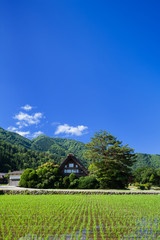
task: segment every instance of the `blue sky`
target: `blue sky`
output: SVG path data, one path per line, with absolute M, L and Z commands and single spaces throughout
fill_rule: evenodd
M 160 154 L 160 44 L 160 34 L 159 30 L 160 18 L 159 12 L 160 6 L 159 1 L 92 1 L 84 0 L 65 1 L 43 0 L 5 1 L 1 0 L 0 5 L 0 86 L 1 91 L 0 98 L 0 127 L 18 132 L 22 135 L 31 138 L 43 133 L 51 137 L 67 137 L 84 142 L 89 142 L 94 133 L 102 129 L 108 131 L 138 152 Z

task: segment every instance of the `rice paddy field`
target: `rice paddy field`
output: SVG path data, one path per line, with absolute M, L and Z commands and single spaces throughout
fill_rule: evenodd
M 63 239 L 75 239 L 79 240 L 88 239 L 101 239 L 105 240 L 110 239 L 160 239 L 160 195 L 37 195 L 4 195 L 0 197 L 0 239 L 14 240 L 25 239 L 43 239 L 54 240 Z

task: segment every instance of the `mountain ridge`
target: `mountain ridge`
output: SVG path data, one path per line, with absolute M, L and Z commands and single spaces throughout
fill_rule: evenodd
M 78 158 L 81 159 L 82 163 L 87 167 L 88 163 L 86 159 L 84 159 L 83 154 L 86 150 L 85 144 L 81 142 L 71 139 L 62 138 L 50 137 L 46 135 L 40 135 L 37 137 L 31 140 L 20 135 L 16 133 L 5 130 L 2 128 L 0 128 L 0 140 L 2 140 L 6 142 L 7 143 L 21 147 L 27 148 L 28 150 L 41 152 L 45 152 L 52 155 L 54 157 L 55 161 L 56 162 L 60 164 L 63 161 L 67 154 L 72 153 Z
M 38 137 L 34 138 L 31 140 L 16 133 L 5 130 L 4 129 L 0 127 L 0 140 L 1 140 L 9 144 L 16 145 L 19 147 L 22 147 L 27 149 L 31 151 L 46 153 L 51 155 L 55 162 L 56 163 L 60 164 L 65 158 L 69 153 L 73 153 L 76 157 L 80 159 L 85 166 L 88 167 L 90 163 L 90 161 L 86 160 L 83 155 L 87 148 L 83 142 L 78 141 L 71 139 L 64 138 L 50 137 L 46 135 L 39 135 Z M 157 154 L 135 153 L 137 162 L 133 165 L 133 170 L 140 167 L 144 167 L 146 166 L 156 168 L 160 168 L 160 155 L 158 154 Z

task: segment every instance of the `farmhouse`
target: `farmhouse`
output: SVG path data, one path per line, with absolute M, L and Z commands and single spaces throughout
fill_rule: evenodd
M 83 177 L 88 175 L 88 171 L 86 169 L 82 164 L 74 155 L 70 153 L 71 154 L 68 154 L 67 158 L 63 161 L 59 168 L 60 171 L 63 177 L 68 176 L 72 173 L 73 173 L 78 177 Z
M 24 171 L 16 171 L 8 173 L 9 177 L 9 185 L 12 186 L 18 186 L 20 179 L 21 176 Z
M 88 175 L 88 172 L 81 162 L 72 154 L 68 154 L 67 158 L 63 161 L 59 168 L 60 172 L 63 177 L 68 176 L 72 173 L 73 173 L 78 177 L 83 177 Z M 18 186 L 19 184 L 20 178 L 22 174 L 25 171 L 16 171 L 8 173 L 9 177 L 9 185 L 12 186 Z

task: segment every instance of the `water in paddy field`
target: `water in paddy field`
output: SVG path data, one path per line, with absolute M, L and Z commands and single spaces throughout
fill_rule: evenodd
M 152 219 L 146 218 L 140 218 L 142 219 L 137 219 L 137 228 L 135 232 L 133 232 L 127 236 L 121 236 L 120 238 L 121 240 L 125 239 L 128 240 L 134 239 L 141 240 L 139 239 L 151 240 L 160 239 L 160 232 L 157 230 L 159 225 L 159 219 L 157 218 L 150 220 Z M 59 236 L 55 236 L 41 237 L 35 235 L 29 234 L 25 236 L 20 238 L 19 240 L 63 240 L 68 240 L 72 239 L 76 240 L 86 240 L 87 238 L 87 229 L 85 229 L 81 231 L 81 238 L 79 239 L 80 231 L 76 231 L 74 234 L 74 238 L 71 233 L 64 235 Z M 93 236 L 93 231 L 91 230 L 90 229 L 89 234 L 92 236 Z M 90 240 L 94 240 L 94 236 L 87 239 Z M 101 228 L 98 226 L 96 227 L 97 231 Z M 97 239 L 99 239 L 98 237 L 97 235 Z
M 64 237 L 64 235 L 57 237 L 59 236 L 48 236 L 47 240 L 63 240 L 61 239 L 68 240 L 73 239 L 78 240 L 79 238 L 79 234 L 80 234 L 78 230 L 74 235 L 74 239 L 71 235 L 73 234 L 69 233 L 71 234 L 66 234 Z M 28 236 L 22 237 L 18 240 L 46 240 L 46 238 L 42 238 L 35 235 L 30 234 L 26 235 Z M 86 240 L 87 230 L 85 229 L 81 231 L 81 236 L 82 236 L 80 240 Z M 89 238 L 88 240 L 93 240 L 93 238 Z M 93 232 L 91 231 L 90 231 L 91 233 Z
M 158 229 L 159 227 L 159 220 L 158 218 L 150 219 L 145 217 L 145 218 L 142 217 L 141 219 L 137 219 L 137 228 L 135 232 L 128 236 L 126 236 L 122 239 L 142 239 L 151 240 L 160 239 L 160 233 Z
M 29 234 L 24 237 L 21 237 L 19 240 L 63 240 L 61 239 L 68 240 L 73 239 L 77 240 L 79 239 L 80 231 L 77 231 L 76 233 L 75 231 L 74 238 L 71 233 L 65 235 L 57 236 L 48 236 L 48 238 L 46 239 L 45 237 L 43 238 L 39 237 L 35 235 Z M 87 230 L 85 229 L 81 231 L 81 236 L 80 240 L 86 240 L 87 238 L 86 239 L 87 235 Z M 94 238 L 90 238 L 87 240 L 94 240 Z M 91 234 L 94 232 L 90 230 L 89 233 Z M 99 226 L 95 227 L 98 229 L 99 229 Z

